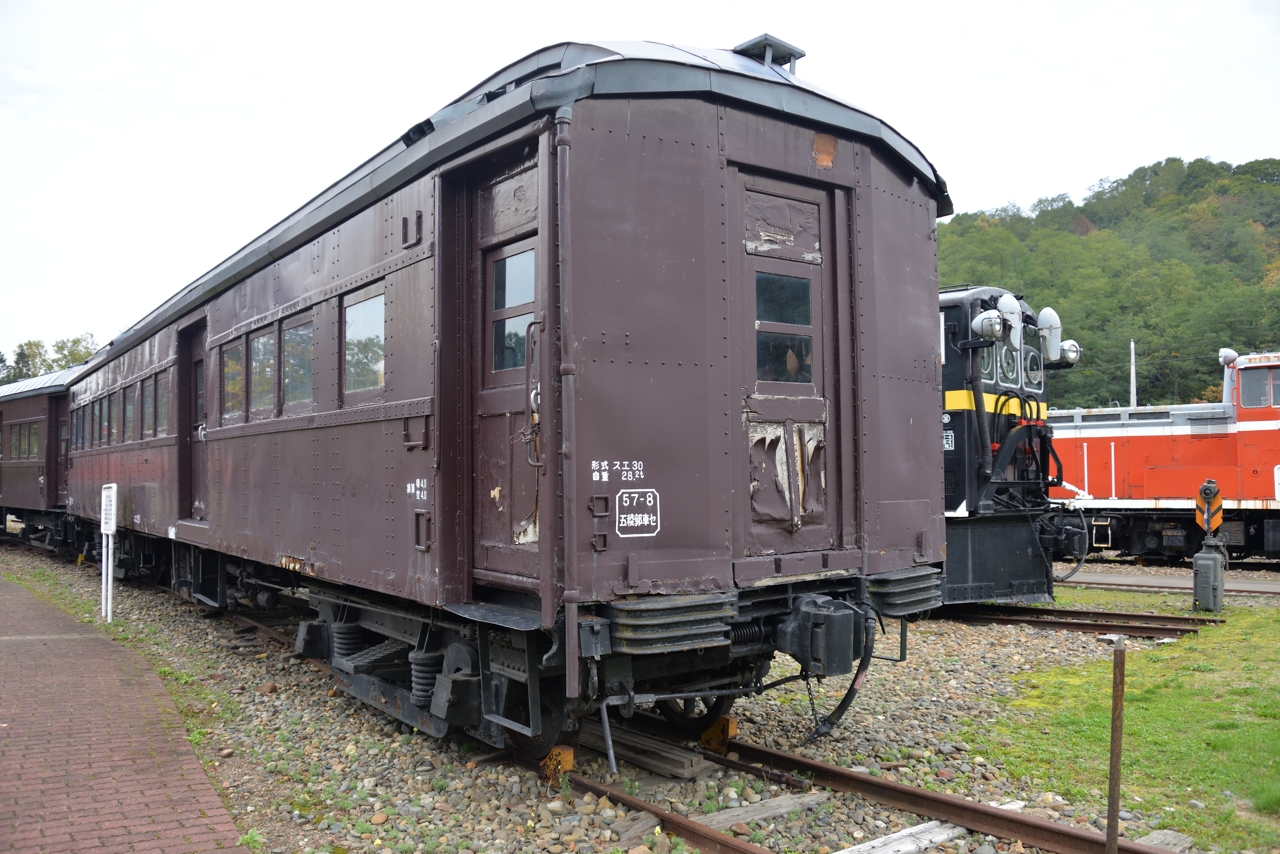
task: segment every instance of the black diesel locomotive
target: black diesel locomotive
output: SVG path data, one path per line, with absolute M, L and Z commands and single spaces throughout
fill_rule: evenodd
M 774 654 L 791 654 L 809 675 L 841 675 L 869 665 L 877 617 L 904 617 L 941 604 L 944 535 L 939 340 L 931 324 L 937 284 L 935 218 L 952 210 L 943 181 L 920 152 L 882 121 L 813 89 L 793 76 L 802 51 L 766 35 L 728 52 L 643 44 L 556 44 L 495 73 L 159 307 L 99 352 L 69 384 L 66 511 L 79 541 L 92 550 L 102 484 L 118 483 L 119 567 L 163 580 L 188 599 L 219 609 L 270 603 L 284 589 L 306 598 L 315 612 L 298 633 L 298 650 L 330 661 L 340 686 L 399 719 L 436 735 L 458 726 L 487 743 L 541 753 L 586 714 L 650 703 L 688 732 L 701 731 L 737 696 L 762 690 Z
M 1036 313 L 1019 297 L 1002 288 L 965 286 L 940 291 L 939 314 L 944 396 L 943 435 L 947 554 L 942 598 L 947 605 L 977 602 L 1047 602 L 1053 600 L 1053 554 L 1084 556 L 1085 529 L 1049 497 L 1049 488 L 1062 484 L 1062 465 L 1053 447 L 1053 428 L 1045 421 L 1048 373 L 1073 366 L 1081 353 L 1076 342 L 1061 340 L 1062 326 L 1055 310 L 1047 307 Z

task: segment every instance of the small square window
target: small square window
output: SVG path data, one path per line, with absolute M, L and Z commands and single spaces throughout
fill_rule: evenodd
M 534 315 L 531 313 L 498 320 L 493 323 L 493 370 L 497 371 L 524 367 L 526 363 L 526 335 L 528 324 L 534 320 Z
M 533 302 L 535 292 L 535 252 L 531 249 L 518 254 L 496 260 L 493 265 L 494 297 L 494 310 L 498 310 L 516 307 Z
M 810 279 L 756 272 L 756 320 L 806 326 L 811 324 L 811 283 Z
M 813 383 L 813 349 L 811 336 L 799 335 L 757 331 L 757 380 L 775 382 L 802 383 Z

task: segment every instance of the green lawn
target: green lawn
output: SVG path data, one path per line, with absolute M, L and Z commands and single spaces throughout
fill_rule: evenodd
M 1227 624 L 1202 628 L 1199 634 L 1147 650 L 1129 650 L 1127 657 L 1123 784 L 1126 808 L 1140 808 L 1149 819 L 1161 815 L 1161 826 L 1192 835 L 1200 848 L 1214 843 L 1229 849 L 1280 846 L 1280 607 L 1227 607 Z M 1013 708 L 1033 712 L 1030 722 L 1015 714 L 971 735 L 974 740 L 1010 745 L 996 750 L 1014 776 L 1029 776 L 1078 804 L 1101 814 L 1106 801 L 1090 792 L 1106 791 L 1111 707 L 1111 657 L 1081 668 L 1062 668 L 1022 674 L 1022 694 L 1010 703 Z M 1057 600 L 1063 606 L 1186 614 L 1188 596 L 1062 589 Z M 1204 810 L 1189 807 L 1191 799 L 1205 804 Z

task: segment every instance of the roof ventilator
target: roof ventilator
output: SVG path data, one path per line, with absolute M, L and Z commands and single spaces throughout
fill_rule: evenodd
M 790 74 L 795 75 L 797 61 L 806 55 L 804 51 L 766 33 L 735 47 L 733 53 L 754 59 L 769 67 L 788 64 Z

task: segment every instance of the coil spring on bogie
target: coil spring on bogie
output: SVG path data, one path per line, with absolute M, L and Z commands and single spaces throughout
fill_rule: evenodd
M 358 624 L 333 624 L 331 628 L 335 658 L 348 658 L 364 649 L 364 629 Z
M 763 626 L 757 623 L 742 623 L 730 625 L 730 639 L 732 644 L 744 644 L 760 642 L 763 638 Z
M 437 676 L 442 673 L 444 662 L 444 653 L 439 651 L 429 652 L 414 651 L 408 654 L 408 658 L 411 668 L 411 679 L 412 685 L 411 702 L 420 707 L 429 705 L 431 701 Z

